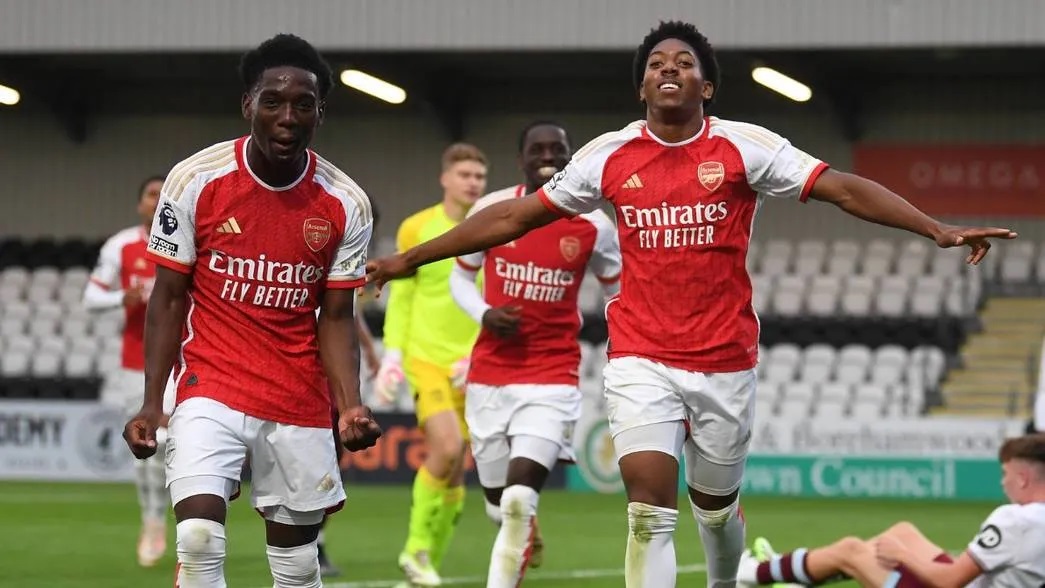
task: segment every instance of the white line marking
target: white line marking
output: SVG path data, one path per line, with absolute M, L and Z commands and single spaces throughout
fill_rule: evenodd
M 556 580 L 569 580 L 619 577 L 624 575 L 623 569 L 583 569 L 542 572 L 533 572 L 526 574 L 524 583 L 529 583 Z M 354 582 L 324 583 L 325 588 L 393 588 L 401 586 L 405 588 L 409 586 L 403 578 L 391 580 L 373 580 Z M 449 586 L 484 585 L 487 579 L 485 575 L 481 576 L 451 577 L 443 579 L 442 586 Z M 677 574 L 692 574 L 706 571 L 706 567 L 703 563 L 678 566 Z

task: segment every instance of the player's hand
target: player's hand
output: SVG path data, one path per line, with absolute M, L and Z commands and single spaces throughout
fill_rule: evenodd
M 885 536 L 877 539 L 874 546 L 877 560 L 880 565 L 888 569 L 894 569 L 903 563 L 902 561 L 906 549 L 902 543 L 891 537 Z
M 377 423 L 371 410 L 365 406 L 356 406 L 345 411 L 339 415 L 338 424 L 339 438 L 344 447 L 349 451 L 361 451 L 374 446 L 382 434 L 382 429 Z
M 154 455 L 157 449 L 156 433 L 163 415 L 162 411 L 157 411 L 144 408 L 127 422 L 124 429 L 123 436 L 131 451 L 137 459 L 146 459 Z
M 450 378 L 452 386 L 459 391 L 463 391 L 466 383 L 470 367 L 470 357 L 466 357 L 459 360 L 452 365 L 451 368 Z
M 146 299 L 144 286 L 141 284 L 136 284 L 125 290 L 124 293 L 122 303 L 125 308 L 133 308 L 144 303 Z
M 970 252 L 966 259 L 966 263 L 977 265 L 984 257 L 991 246 L 989 239 L 995 238 L 1009 240 L 1017 238 L 1017 233 L 1008 229 L 1002 228 L 976 227 L 966 227 L 946 225 L 935 238 L 937 245 L 942 248 L 956 247 L 965 245 L 970 247 Z
M 490 308 L 484 313 L 482 319 L 482 326 L 500 337 L 505 338 L 511 337 L 517 332 L 520 321 L 522 317 L 522 310 L 520 306 L 514 305 L 507 305 L 502 307 Z
M 368 261 L 366 268 L 366 280 L 368 284 L 373 284 L 376 288 L 376 295 L 380 297 L 380 289 L 386 283 L 392 280 L 408 277 L 414 274 L 416 270 L 407 264 L 405 256 L 400 254 L 390 256 Z
M 405 379 L 405 375 L 398 354 L 386 353 L 383 360 L 380 362 L 374 384 L 374 391 L 380 401 L 386 404 L 394 404 L 398 398 L 399 390 L 400 386 Z

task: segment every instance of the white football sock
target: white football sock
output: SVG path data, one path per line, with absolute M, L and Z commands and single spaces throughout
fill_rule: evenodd
M 526 567 L 532 547 L 533 532 L 539 497 L 538 493 L 531 487 L 520 485 L 506 487 L 500 500 L 501 524 L 492 551 L 488 575 L 487 588 L 513 588 L 518 586 Z
M 268 546 L 266 550 L 271 571 L 274 581 L 274 588 L 322 588 L 320 573 L 317 542 L 313 542 L 296 547 L 284 548 Z
M 704 549 L 707 567 L 707 587 L 712 588 L 732 588 L 736 586 L 738 566 L 745 547 L 745 522 L 738 512 L 739 502 L 735 502 L 727 508 L 715 511 L 707 511 L 699 508 L 690 501 L 691 507 L 696 520 Z
M 225 557 L 226 542 L 224 526 L 218 522 L 205 519 L 187 519 L 177 524 L 177 552 L 179 565 L 176 581 L 176 588 L 225 588 L 226 584 L 223 572 L 223 565 Z
M 678 510 L 638 502 L 629 502 L 628 507 L 629 530 L 625 566 L 625 588 L 673 588 L 676 584 L 676 559 L 673 535 L 677 522 Z

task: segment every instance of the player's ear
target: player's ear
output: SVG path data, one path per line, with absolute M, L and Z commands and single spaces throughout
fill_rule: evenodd
M 249 120 L 252 118 L 253 112 L 253 95 L 249 92 L 245 92 L 242 97 L 241 102 L 241 112 L 244 119 Z
M 326 106 L 325 101 L 320 101 L 318 105 L 318 111 L 317 126 L 322 125 L 325 117 L 325 108 Z
M 702 91 L 701 93 L 702 97 L 705 101 L 709 100 L 713 97 L 715 89 L 712 83 L 704 80 Z

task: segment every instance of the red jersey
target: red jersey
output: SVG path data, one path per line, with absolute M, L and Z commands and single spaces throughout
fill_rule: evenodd
M 756 366 L 759 323 L 752 305 L 752 285 L 745 265 L 754 217 L 764 197 L 797 198 L 804 201 L 817 178 L 827 166 L 770 131 L 754 125 L 708 117 L 698 135 L 680 143 L 667 143 L 649 133 L 645 121 L 636 121 L 621 130 L 598 137 L 577 152 L 569 165 L 537 192 L 547 207 L 568 216 L 594 210 L 604 198 L 614 206 L 624 266 L 619 296 L 607 305 L 610 357 L 637 356 L 685 370 L 705 372 L 733 372 Z
M 106 241 L 100 251 L 97 264 L 90 277 L 91 282 L 108 291 L 125 290 L 143 286 L 143 304 L 130 308 L 124 307 L 125 318 L 121 354 L 121 365 L 124 369 L 140 371 L 144 370 L 144 345 L 143 341 L 147 300 L 151 292 L 155 277 L 155 265 L 146 257 L 146 248 L 148 235 L 144 227 L 136 226 L 118 232 Z
M 513 304 L 521 307 L 519 330 L 514 337 L 502 338 L 485 329 L 481 331 L 472 351 L 468 381 L 493 386 L 516 384 L 578 384 L 580 353 L 577 337 L 581 324 L 578 302 L 580 287 L 588 268 L 602 283 L 614 283 L 619 279 L 621 262 L 616 233 L 611 220 L 600 210 L 557 221 L 537 229 L 510 243 L 457 258 L 460 266 L 473 271 L 482 270 L 484 299 L 492 308 Z M 495 203 L 523 195 L 525 187 L 520 185 L 493 193 L 480 200 L 469 214 Z
M 294 183 L 280 189 L 266 185 L 249 169 L 245 158 L 248 137 L 211 146 L 175 166 L 165 181 L 147 252 L 159 265 L 192 275 L 185 329 L 176 372 L 177 403 L 192 397 L 208 397 L 256 418 L 300 426 L 330 427 L 330 397 L 318 352 L 316 311 L 325 288 L 354 288 L 364 284 L 366 255 L 372 228 L 372 213 L 367 196 L 347 175 L 309 150 L 306 169 Z

